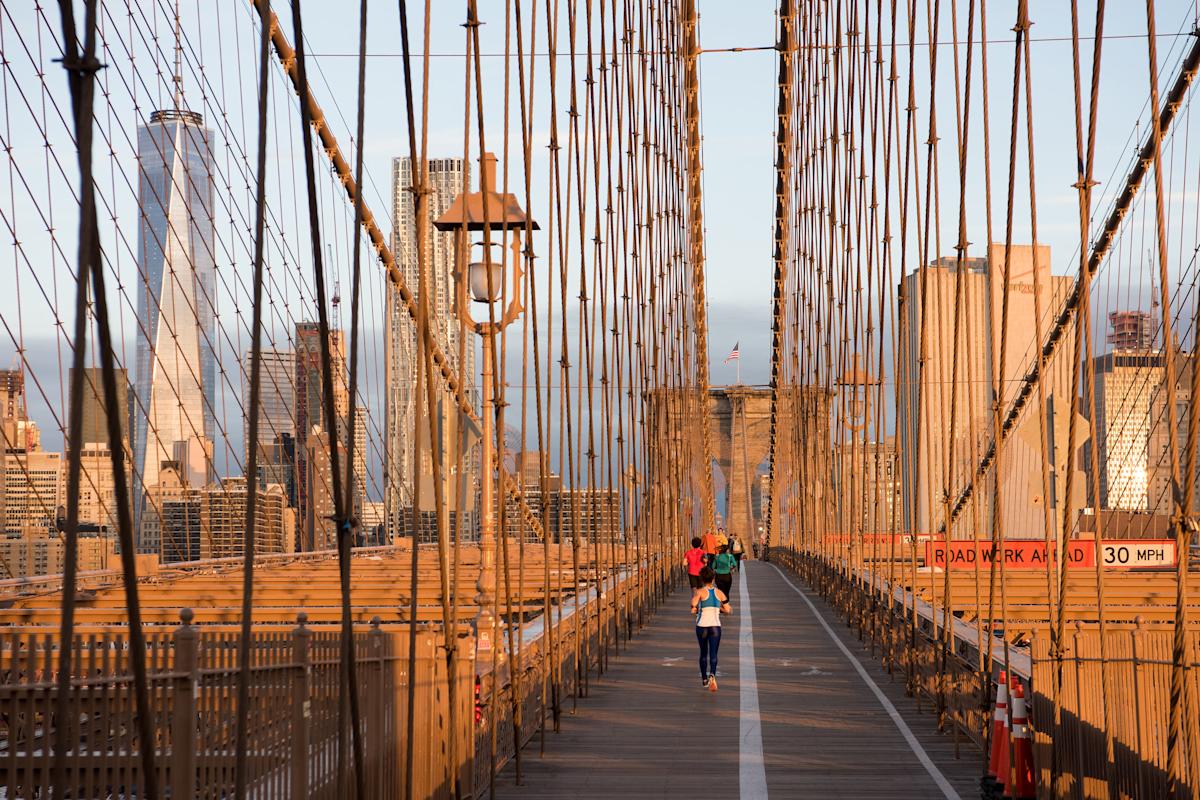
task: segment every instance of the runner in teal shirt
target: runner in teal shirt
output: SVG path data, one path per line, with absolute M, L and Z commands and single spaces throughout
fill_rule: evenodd
M 737 558 L 729 552 L 729 545 L 723 545 L 711 564 L 715 574 L 716 587 L 728 597 L 732 584 L 732 572 L 738 568 Z

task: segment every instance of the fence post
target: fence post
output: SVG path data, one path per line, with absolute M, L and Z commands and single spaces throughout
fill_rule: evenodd
M 1080 664 L 1087 664 L 1083 656 L 1085 648 L 1082 646 L 1084 622 L 1076 619 L 1072 645 L 1074 650 L 1075 710 L 1077 732 L 1075 738 L 1075 763 L 1073 772 L 1066 774 L 1068 785 L 1073 782 L 1080 792 L 1085 791 L 1084 786 L 1091 771 L 1087 762 L 1088 754 L 1095 751 L 1085 748 L 1084 739 L 1088 721 L 1096 718 L 1089 714 L 1085 706 L 1084 684 L 1092 685 L 1090 668 Z M 1066 741 L 1065 737 L 1060 729 L 1055 730 L 1056 741 Z M 1095 651 L 1087 648 L 1089 659 Z M 1059 693 L 1063 693 L 1060 684 Z
M 172 702 L 170 780 L 172 797 L 191 797 L 195 792 L 197 756 L 197 697 L 199 690 L 198 638 L 197 629 L 191 623 L 195 616 L 191 608 L 183 608 L 180 612 L 181 623 L 174 633 L 174 688 Z
M 307 797 L 309 793 L 309 725 L 311 717 L 309 646 L 311 633 L 306 626 L 307 614 L 301 611 L 297 616 L 297 625 L 293 632 L 293 660 L 295 675 L 293 685 L 292 720 L 292 764 L 291 797 Z
M 1131 634 L 1131 648 L 1133 680 L 1134 723 L 1136 728 L 1135 753 L 1144 755 L 1143 718 L 1141 701 L 1143 684 L 1143 677 L 1140 656 L 1142 636 L 1144 629 L 1144 618 L 1139 614 L 1135 619 L 1135 627 Z M 1143 797 L 1147 796 L 1145 782 L 1145 768 L 1146 758 L 1138 757 L 1136 761 L 1138 796 Z
M 383 772 L 385 767 L 387 736 L 385 730 L 387 692 L 384 681 L 384 659 L 385 655 L 384 636 L 380 626 L 382 619 L 378 616 L 373 616 L 370 621 L 368 644 L 372 667 L 365 697 L 368 706 L 367 727 L 364 739 L 364 767 L 378 797 L 386 796 Z

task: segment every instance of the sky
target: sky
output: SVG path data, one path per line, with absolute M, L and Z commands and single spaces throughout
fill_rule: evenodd
M 6 3 L 0 13 L 0 36 L 7 59 L 0 88 L 8 113 L 3 126 L 0 207 L 9 242 L 0 242 L 0 283 L 13 289 L 0 295 L 0 361 L 16 363 L 22 350 L 36 386 L 30 403 L 51 448 L 59 447 L 74 248 L 74 158 L 62 71 L 55 62 L 56 9 Z M 737 371 L 724 358 L 738 344 L 743 383 L 764 385 L 769 377 L 774 172 L 775 52 L 709 52 L 700 57 L 710 375 L 712 384 L 733 383 Z M 251 9 L 241 0 L 182 0 L 185 100 L 213 126 L 219 167 L 219 234 L 225 244 L 221 305 L 224 361 L 231 366 L 248 346 L 249 207 L 257 41 Z M 152 108 L 169 106 L 172 38 L 170 0 L 139 4 L 101 3 L 106 45 L 98 156 L 101 191 L 112 203 L 101 211 L 105 250 L 118 287 L 136 279 L 135 127 Z M 1039 240 L 1051 246 L 1054 272 L 1069 275 L 1076 267 L 1079 241 L 1076 203 L 1069 4 L 1033 5 L 1034 116 Z M 270 333 L 280 338 L 287 319 L 309 313 L 312 292 L 293 95 L 277 64 L 273 64 L 269 207 Z M 1124 176 L 1144 130 L 1148 77 L 1143 4 L 1109 3 L 1103 61 L 1097 157 L 1101 215 Z M 396 5 L 372 2 L 368 39 L 365 200 L 386 232 L 391 226 L 391 158 L 408 154 Z M 356 3 L 310 3 L 305 3 L 305 30 L 314 92 L 346 150 L 353 150 L 357 35 Z M 465 3 L 432 2 L 429 157 L 462 156 Z M 988 2 L 990 139 L 993 194 L 1001 198 L 1007 163 L 1015 1 Z M 711 50 L 771 46 L 776 38 L 775 3 L 768 0 L 699 0 L 701 47 Z M 505 2 L 480 0 L 487 149 L 504 154 Z M 1148 306 L 1151 285 L 1144 277 L 1145 205 L 1121 243 L 1121 258 L 1098 287 L 1099 309 Z M 967 3 L 943 3 L 937 106 L 941 139 L 938 178 L 947 199 L 955 196 L 953 54 L 948 44 L 949 8 L 955 8 L 960 38 L 965 39 Z M 348 296 L 352 220 L 346 203 L 322 167 L 321 199 L 332 286 Z M 362 304 L 368 405 L 381 417 L 383 272 L 369 262 Z M 1184 138 L 1170 155 L 1173 174 L 1184 176 L 1169 207 L 1180 216 L 1171 245 L 1171 275 L 1182 276 L 1194 245 L 1195 184 Z M 547 215 L 545 146 L 549 143 L 544 20 L 536 43 L 533 202 L 534 218 Z M 966 200 L 969 239 L 978 254 L 987 240 L 982 161 L 983 122 L 977 106 L 967 132 L 972 144 Z M 1157 3 L 1162 92 L 1194 25 L 1194 2 Z M 917 25 L 917 121 L 922 132 L 928 128 L 927 34 L 923 17 Z M 221 411 L 232 452 L 241 448 L 240 377 L 230 374 Z M 117 309 L 124 361 L 131 364 L 138 319 L 128 295 Z M 1019 184 L 1014 198 L 1014 242 L 1029 241 L 1029 192 Z M 946 199 L 935 235 L 942 254 L 951 254 L 958 208 Z M 508 123 L 513 190 L 519 197 L 519 128 L 515 111 Z M 507 369 L 510 388 L 521 386 L 519 347 L 511 347 Z M 993 200 L 993 240 L 1003 237 L 1003 200 Z M 1081 2 L 1081 34 L 1090 37 L 1094 6 Z M 526 3 L 523 13 L 545 15 L 546 3 Z M 1017 149 L 1021 177 L 1028 154 L 1022 137 Z M 293 39 L 290 13 L 282 9 L 283 30 Z M 411 29 L 419 47 L 420 15 L 414 11 Z M 561 55 L 558 70 L 565 81 L 570 63 Z M 468 136 L 473 156 L 477 148 L 473 119 Z M 566 5 L 555 0 L 565 30 Z

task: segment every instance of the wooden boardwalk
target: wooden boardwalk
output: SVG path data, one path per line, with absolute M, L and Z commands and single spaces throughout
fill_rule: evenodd
M 579 700 L 577 714 L 563 714 L 560 734 L 547 733 L 545 756 L 539 756 L 537 735 L 523 753 L 523 785 L 517 787 L 512 763 L 497 780 L 497 797 L 504 798 L 800 798 L 905 798 L 972 797 L 978 794 L 979 759 L 967 745 L 956 760 L 952 738 L 937 734 L 932 716 L 919 714 L 914 703 L 816 596 L 772 565 L 751 561 L 733 588 L 734 613 L 726 617 L 720 654 L 720 691 L 713 695 L 700 688 L 693 622 L 687 607 L 688 591 L 678 591 L 601 680 L 592 679 L 590 696 Z M 747 625 L 742 590 L 748 589 L 752 641 L 741 641 Z M 865 678 L 837 642 L 857 659 Z

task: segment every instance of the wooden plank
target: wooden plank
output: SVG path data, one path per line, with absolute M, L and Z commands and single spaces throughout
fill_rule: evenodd
M 738 797 L 740 693 L 738 608 L 725 620 L 720 657 L 720 691 L 713 695 L 701 689 L 696 661 L 697 647 L 686 590 L 679 590 L 603 677 L 592 681 L 590 696 L 580 700 L 578 714 L 563 716 L 561 734 L 547 733 L 546 756 L 538 759 L 535 745 L 526 749 L 523 786 L 516 786 L 511 764 L 497 779 L 497 798 L 581 798 Z M 775 797 L 929 797 L 941 795 L 887 714 L 809 610 L 769 565 L 748 561 L 758 691 L 768 788 Z M 964 797 L 977 792 L 979 760 L 964 748 L 965 759 L 954 760 L 954 741 L 936 733 L 933 717 L 919 715 L 900 685 L 890 685 L 886 674 L 864 655 L 861 659 L 908 722 L 939 768 Z M 845 629 L 826 609 L 824 613 L 834 631 Z

